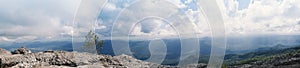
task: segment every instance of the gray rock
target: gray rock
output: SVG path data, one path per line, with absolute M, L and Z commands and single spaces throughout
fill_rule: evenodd
M 184 68 L 206 68 L 207 66 L 207 64 L 201 63 L 197 64 L 191 64 L 183 66 L 181 67 Z
M 10 51 L 0 48 L 0 55 L 11 55 Z
M 126 55 L 113 56 L 105 55 L 99 55 L 88 53 L 73 52 L 57 51 L 46 51 L 44 52 L 40 52 L 24 54 L 18 54 L 7 56 L 0 57 L 0 68 L 5 68 L 9 67 L 16 68 L 68 68 L 72 67 L 87 68 L 134 68 L 180 68 L 176 66 L 170 66 L 157 64 L 138 60 L 130 56 Z M 183 68 L 193 67 L 204 68 L 206 67 L 206 64 L 192 64 L 194 65 L 190 65 L 182 67 Z
M 32 52 L 24 47 L 22 47 L 18 49 L 13 51 L 12 54 L 27 54 Z
M 132 67 L 136 68 L 137 67 L 141 67 L 145 66 L 149 67 L 149 65 L 154 65 L 152 64 L 147 62 L 143 62 L 139 60 L 133 58 L 129 56 L 121 56 L 124 58 L 125 57 L 130 57 L 124 60 L 121 60 L 122 58 L 114 57 L 106 55 L 98 55 L 87 53 L 72 52 L 56 51 L 50 51 L 52 52 L 46 51 L 48 52 L 41 52 L 25 54 L 19 54 L 8 56 L 0 57 L 0 59 L 1 65 L 0 63 L 1 68 L 11 67 L 15 67 L 19 68 L 19 67 L 23 68 L 40 67 L 48 67 L 52 66 L 57 67 L 55 66 L 70 67 L 100 67 L 122 67 L 120 68 L 128 67 L 132 68 Z M 124 61 L 127 60 L 129 61 Z M 130 61 L 132 62 L 127 62 Z

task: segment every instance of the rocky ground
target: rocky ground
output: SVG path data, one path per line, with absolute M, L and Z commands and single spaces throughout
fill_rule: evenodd
M 76 52 L 54 51 L 48 51 L 31 53 L 31 51 L 23 47 L 18 49 L 11 52 L 0 48 L 0 68 L 206 68 L 207 64 L 201 64 L 203 63 L 196 64 L 192 64 L 180 67 L 176 66 L 170 66 L 157 64 L 138 60 L 130 56 L 126 55 L 113 56 L 107 55 L 99 55 L 88 53 L 80 52 Z M 300 46 L 299 49 L 295 49 L 289 52 L 285 53 L 267 56 L 260 56 L 252 58 L 236 61 L 238 63 L 231 65 L 223 65 L 222 68 L 300 68 Z M 286 50 L 290 50 L 292 49 L 288 49 Z
M 74 68 L 72 67 L 81 68 L 151 68 L 178 68 L 180 67 L 173 66 L 169 66 L 161 65 L 153 63 L 146 62 L 139 60 L 136 59 L 130 56 L 124 55 L 115 56 L 103 55 L 98 55 L 87 53 L 72 52 L 58 51 L 48 51 L 32 53 L 27 49 L 23 47 L 11 52 L 0 48 L 0 67 L 3 68 L 53 68 Z M 182 67 L 184 68 L 196 68 L 196 67 L 200 68 L 204 68 L 207 64 L 193 64 Z

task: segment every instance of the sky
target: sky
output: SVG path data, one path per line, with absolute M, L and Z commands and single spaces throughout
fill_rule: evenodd
M 123 30 L 126 31 L 130 31 L 130 35 L 139 36 L 146 36 L 150 37 L 157 36 L 176 36 L 179 31 L 184 35 L 190 35 L 209 36 L 211 32 L 210 27 L 201 11 L 197 5 L 197 3 L 192 0 L 168 0 L 156 2 L 160 4 L 153 4 L 151 0 L 140 1 L 136 0 L 108 0 L 105 4 L 103 3 L 103 7 L 99 13 L 96 24 L 94 24 L 96 31 L 101 37 L 110 37 L 113 31 L 114 25 L 128 27 L 129 30 Z M 81 0 L 42 0 L 44 1 L 36 0 L 0 0 L 0 41 L 3 42 L 28 41 L 37 40 L 64 39 L 70 38 L 74 35 L 78 35 L 73 33 L 73 29 L 77 29 L 73 25 L 74 19 L 79 6 L 80 6 Z M 228 36 L 235 35 L 268 34 L 300 34 L 300 13 L 300 0 L 227 0 L 217 0 L 224 19 L 225 29 Z M 157 15 L 163 18 L 151 17 L 143 19 L 138 19 L 142 15 Z M 178 26 L 177 30 L 171 27 L 174 26 Z M 91 11 L 96 9 L 88 9 L 85 11 Z M 184 25 L 191 25 L 191 27 L 184 27 Z M 89 26 L 81 25 L 84 27 L 91 27 Z M 185 24 L 190 23 L 192 24 Z

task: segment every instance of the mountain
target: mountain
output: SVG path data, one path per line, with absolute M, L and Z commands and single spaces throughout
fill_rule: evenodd
M 227 57 L 225 57 L 225 59 L 235 57 L 237 57 L 238 60 L 247 58 L 252 57 L 258 55 L 277 53 L 276 51 L 272 52 L 268 52 L 271 50 L 274 50 L 287 48 L 292 47 L 298 45 L 300 45 L 300 35 L 264 35 L 260 36 L 245 36 L 231 37 L 227 37 L 227 46 L 226 53 Z M 3 48 L 7 50 L 11 51 L 23 46 L 30 49 L 34 52 L 36 52 L 48 50 L 56 50 L 73 51 L 72 41 L 70 40 L 60 40 L 58 41 L 43 41 L 21 42 L 17 42 L 7 45 L 0 45 L 0 48 Z M 181 46 L 180 39 L 176 38 L 169 38 L 167 39 L 162 39 L 166 45 L 167 49 L 167 54 L 162 64 L 165 65 L 177 65 L 180 57 L 190 57 L 197 58 L 197 57 L 196 55 L 190 55 L 180 56 L 181 48 Z M 129 43 L 130 51 L 133 52 L 133 55 L 129 55 L 140 60 L 144 60 L 148 59 L 151 55 L 150 56 L 149 45 L 151 39 L 144 39 L 142 40 L 129 40 L 128 45 Z M 203 38 L 199 38 L 199 43 L 200 53 L 199 62 L 203 63 L 207 63 L 210 56 L 211 48 L 211 37 L 201 37 Z M 105 40 L 104 44 L 103 49 L 97 51 L 101 54 L 115 56 L 112 45 L 112 40 Z M 191 53 L 196 53 L 198 52 L 194 50 L 190 50 Z M 161 55 L 159 51 L 153 55 Z M 83 42 L 78 42 L 74 44 L 83 44 Z M 247 53 L 250 53 L 247 55 L 243 55 Z M 124 46 L 122 45 L 115 45 L 118 46 Z M 119 41 L 122 42 L 122 40 Z M 74 46 L 77 47 L 79 46 Z
M 40 41 L 24 42 L 16 42 L 9 45 L 4 46 L 0 46 L 2 48 L 6 49 L 10 51 L 12 51 L 16 49 L 21 47 L 25 47 L 32 50 L 33 52 L 37 52 L 47 50 L 60 50 L 69 51 L 73 51 L 72 45 L 72 41 L 66 40 L 62 41 Z
M 228 37 L 227 38 L 227 50 L 231 50 L 229 51 L 234 52 L 245 53 L 250 52 L 258 48 L 273 47 L 280 44 L 280 45 L 284 45 L 292 47 L 300 44 L 300 35 L 250 35 L 236 36 L 232 35 Z M 226 53 L 229 54 L 231 53 Z
M 260 49 L 254 52 L 252 52 L 241 55 L 234 54 L 226 55 L 225 62 L 228 65 L 235 68 L 241 68 L 239 67 L 248 68 L 267 67 L 271 67 L 288 68 L 296 68 L 300 67 L 300 45 L 293 47 L 285 48 L 285 47 L 281 45 L 276 45 L 278 46 L 268 48 Z
M 282 52 L 284 51 L 281 51 L 285 49 L 290 47 L 286 46 L 280 44 L 278 45 L 277 45 L 273 47 L 264 47 L 256 49 L 251 52 L 243 54 L 229 54 L 225 55 L 225 60 L 228 59 L 234 60 L 233 59 L 233 58 L 237 60 L 240 59 L 244 59 L 253 57 L 257 56 L 261 56 L 264 55 L 265 56 L 277 54 Z
M 176 39 L 172 38 L 174 39 L 162 39 L 166 45 L 167 49 L 167 54 L 163 62 L 161 63 L 164 65 L 176 65 L 178 64 L 181 53 L 181 46 L 180 39 Z M 130 40 L 128 44 L 129 44 L 130 50 L 133 54 L 132 56 L 138 59 L 142 60 L 146 60 L 151 56 L 150 54 L 149 47 L 149 43 L 152 41 L 150 40 Z M 211 47 L 211 42 L 209 37 L 205 37 L 207 38 L 203 38 L 199 39 L 200 45 L 199 44 L 200 54 L 201 54 L 200 57 L 210 55 Z M 112 40 L 105 40 L 105 43 L 103 48 L 100 52 L 102 53 L 100 54 L 112 55 L 116 55 L 113 52 L 112 43 L 111 45 Z M 154 53 L 153 55 L 161 55 L 160 52 L 156 52 L 158 53 Z M 197 51 L 191 50 L 189 51 L 192 53 L 197 53 Z M 194 55 L 184 55 L 186 56 L 181 56 L 184 57 L 189 57 Z M 121 45 L 114 45 L 117 46 L 123 46 Z M 117 41 L 121 41 L 123 40 L 119 40 Z

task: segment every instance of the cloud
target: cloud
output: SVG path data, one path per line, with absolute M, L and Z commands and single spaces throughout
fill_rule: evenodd
M 94 13 L 99 9 L 92 9 L 96 7 L 85 8 L 84 13 L 88 16 L 99 16 L 96 24 L 92 23 L 93 24 L 84 23 L 84 17 L 79 17 L 81 24 L 77 24 L 84 28 L 88 28 L 92 25 L 95 25 L 96 30 L 101 36 L 110 37 L 114 26 L 123 26 L 129 29 L 122 29 L 122 31 L 129 32 L 131 28 L 135 29 L 131 32 L 135 35 L 147 35 L 151 36 L 160 35 L 176 35 L 176 32 L 180 32 L 187 34 L 196 34 L 208 36 L 211 34 L 210 27 L 205 18 L 201 11 L 193 1 L 196 0 L 166 0 L 165 3 L 157 4 L 152 4 L 153 2 L 149 0 L 144 1 L 132 0 L 109 0 L 103 7 L 100 14 Z M 0 31 L 1 41 L 13 41 L 23 39 L 31 39 L 31 40 L 43 38 L 45 39 L 70 37 L 72 35 L 73 23 L 73 19 L 81 0 L 65 0 L 61 1 L 49 0 L 45 0 L 41 1 L 37 0 L 0 0 Z M 252 34 L 259 33 L 287 34 L 300 33 L 300 23 L 299 25 L 300 17 L 300 1 L 296 0 L 276 0 L 272 1 L 260 0 L 224 0 L 219 2 L 225 2 L 221 5 L 224 16 L 226 31 L 229 34 Z M 155 15 L 163 18 L 168 21 L 172 21 L 169 24 L 159 19 L 149 20 L 145 20 L 136 26 L 134 28 L 133 24 L 142 19 L 142 15 L 147 16 Z M 179 31 L 175 31 L 170 25 L 170 24 L 178 28 Z M 77 29 L 80 31 L 88 31 L 81 29 Z M 192 22 L 192 24 L 187 24 L 187 22 Z M 191 27 L 186 27 L 186 25 L 193 26 Z M 118 17 L 118 21 L 114 21 L 117 19 Z M 177 20 L 179 19 L 185 19 L 183 20 Z M 134 2 L 138 1 L 138 3 Z
M 132 28 L 132 32 L 131 30 L 130 35 L 139 36 L 164 36 L 177 35 L 176 30 L 175 32 L 175 28 L 174 30 L 171 25 L 164 21 L 155 19 L 145 19 L 147 20 L 143 20 L 139 22 L 134 26 Z
M 295 0 L 285 1 L 280 0 L 274 1 L 249 0 L 226 0 L 224 1 L 219 1 L 225 3 L 220 7 L 226 7 L 223 10 L 226 29 L 227 34 L 262 34 L 266 33 L 279 34 L 290 34 L 299 33 L 299 14 L 296 13 L 300 10 L 298 3 L 300 2 Z M 172 4 L 175 4 L 178 8 L 174 10 L 169 8 L 164 8 L 167 10 L 177 11 L 181 13 L 186 13 L 190 21 L 194 22 L 197 30 L 195 31 L 189 30 L 185 31 L 190 31 L 200 35 L 210 36 L 210 32 L 211 32 L 210 28 L 215 26 L 209 26 L 205 18 L 205 15 L 201 14 L 202 13 L 193 2 L 192 0 L 184 1 L 177 0 L 172 2 Z M 112 9 L 104 9 L 102 15 L 100 13 L 101 25 L 106 27 L 105 29 L 99 30 L 101 34 L 108 36 L 111 34 L 106 34 L 111 32 L 114 21 L 122 10 L 126 6 L 130 6 L 131 2 L 124 2 L 112 1 L 108 3 L 107 7 Z M 155 22 L 151 23 L 140 24 L 143 25 L 138 27 L 142 30 L 135 30 L 143 32 L 134 32 L 140 34 L 149 33 L 153 32 L 160 33 L 159 30 L 164 30 L 163 28 L 159 28 L 153 25 L 160 25 L 159 22 Z M 134 9 L 125 9 L 125 11 L 134 12 L 141 8 L 148 8 L 143 10 L 145 11 L 151 11 L 151 9 L 157 9 L 157 7 L 151 8 L 153 5 L 142 6 L 147 4 L 145 4 L 141 5 L 135 5 Z M 134 20 L 136 15 L 140 15 L 147 14 L 147 12 L 142 13 L 133 13 L 132 16 L 121 18 L 118 19 L 125 23 L 123 24 L 129 25 L 128 28 L 131 26 L 128 20 Z M 154 13 L 160 13 L 164 14 L 162 10 Z M 188 22 L 188 20 L 185 20 L 181 22 Z M 168 32 L 171 33 L 173 32 Z
M 142 27 L 141 31 L 145 33 L 149 33 L 155 30 L 158 30 L 162 24 L 163 22 L 164 21 L 155 20 L 152 20 L 148 21 L 143 21 L 141 24 L 141 29 Z
M 253 1 L 249 3 L 249 6 L 243 9 L 239 9 L 236 7 L 240 7 L 241 1 L 243 0 L 229 0 L 227 5 L 232 5 L 230 6 L 226 6 L 225 14 L 226 14 L 224 18 L 225 18 L 227 30 L 226 31 L 230 33 L 235 33 L 239 34 L 240 33 L 247 34 L 258 33 L 256 34 L 263 33 L 283 34 L 288 34 L 299 33 L 298 28 L 299 30 L 299 26 L 297 25 L 297 21 L 299 21 L 300 17 L 299 18 L 299 13 L 295 13 L 299 11 L 299 1 L 293 0 L 281 0 L 273 1 L 257 0 L 253 0 Z
M 9 39 L 6 37 L 0 37 L 0 40 L 3 41 L 15 41 L 11 39 Z
M 72 23 L 73 18 L 77 5 L 78 7 L 79 1 L 77 0 L 64 0 L 64 1 L 46 0 L 42 1 L 38 0 L 33 0 L 29 1 L 25 0 L 1 0 L 0 3 L 0 10 L 1 8 L 0 15 L 0 35 L 2 36 L 2 40 L 7 41 L 17 40 L 24 39 L 31 40 L 35 38 L 60 37 L 62 33 L 63 34 L 70 34 Z
M 109 0 L 104 7 L 101 12 L 98 19 L 99 26 L 105 26 L 106 28 L 97 29 L 96 31 L 100 34 L 106 37 L 110 37 L 111 35 L 111 31 L 113 34 L 113 28 L 117 30 L 116 26 L 121 26 L 122 30 L 118 30 L 119 34 L 125 33 L 125 34 L 130 31 L 130 28 L 133 28 L 137 30 L 132 30 L 134 35 L 141 35 L 154 36 L 165 35 L 163 36 L 172 35 L 177 35 L 176 30 L 175 32 L 176 29 L 172 28 L 171 25 L 177 27 L 177 32 L 185 34 L 194 34 L 195 30 L 198 29 L 193 21 L 193 25 L 189 27 L 187 27 L 187 25 L 191 25 L 191 19 L 186 18 L 190 15 L 185 15 L 188 9 L 197 10 L 196 8 L 196 4 L 192 2 L 192 0 L 187 1 L 177 0 L 155 1 L 148 0 L 142 1 L 137 0 L 133 1 L 121 1 Z M 152 17 L 160 17 L 163 19 L 154 19 L 148 20 L 147 17 Z M 134 27 L 134 24 L 140 22 L 142 23 L 138 24 L 138 26 Z M 161 22 L 165 20 L 166 21 L 172 21 L 167 23 L 165 22 Z M 144 16 L 147 20 L 143 20 Z

